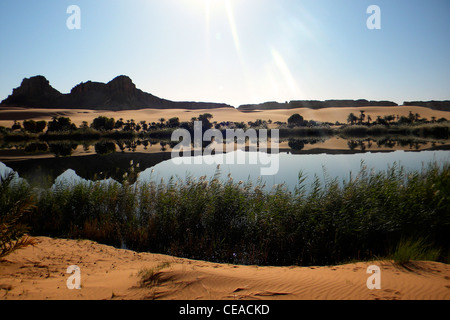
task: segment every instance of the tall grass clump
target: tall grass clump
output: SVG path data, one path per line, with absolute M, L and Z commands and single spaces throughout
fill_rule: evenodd
M 261 181 L 255 183 L 220 178 L 219 172 L 212 179 L 200 178 L 172 179 L 168 181 L 124 183 L 85 182 L 57 185 L 36 195 L 36 206 L 28 222 L 32 228 L 32 234 L 74 238 L 87 238 L 104 243 L 136 250 L 169 254 L 184 257 L 220 262 L 267 265 L 319 265 L 334 264 L 357 259 L 362 260 L 389 256 L 395 247 L 400 254 L 403 247 L 398 245 L 404 239 L 425 239 L 434 245 L 428 249 L 439 250 L 438 261 L 448 261 L 449 236 L 450 170 L 449 164 L 431 163 L 418 171 L 408 171 L 396 164 L 383 171 L 372 171 L 362 163 L 360 170 L 345 181 L 338 181 L 324 172 L 324 179 L 316 177 L 310 186 L 304 184 L 305 176 L 299 174 L 299 184 L 293 191 L 281 184 L 268 190 Z
M 368 126 L 360 125 L 354 125 L 350 126 L 345 126 L 340 129 L 340 131 L 341 135 L 345 136 L 354 137 L 364 137 L 368 135 L 369 128 Z
M 422 238 L 416 239 L 401 239 L 390 256 L 392 260 L 396 263 L 400 265 L 405 265 L 413 261 L 427 260 L 428 261 L 435 261 L 439 258 L 440 254 L 440 249 L 432 247 L 426 240 Z
M 28 228 L 23 222 L 23 217 L 31 211 L 34 202 L 31 189 L 25 181 L 18 181 L 16 176 L 13 172 L 5 176 L 0 176 L 0 259 L 18 249 L 34 244 L 34 240 L 26 235 Z
M 30 218 L 29 223 L 34 226 L 33 231 L 38 234 L 51 236 L 73 238 L 85 238 L 120 247 L 122 245 L 123 231 L 129 221 L 134 216 L 136 197 L 133 189 L 127 184 L 95 182 L 89 182 L 85 181 L 72 184 L 63 181 L 46 190 L 40 192 L 35 212 Z

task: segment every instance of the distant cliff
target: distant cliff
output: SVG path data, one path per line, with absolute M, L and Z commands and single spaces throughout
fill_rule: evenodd
M 134 110 L 146 108 L 167 109 L 203 109 L 226 108 L 234 108 L 226 104 L 201 102 L 176 102 L 160 98 L 136 88 L 135 85 L 129 77 L 125 76 L 119 76 L 107 83 L 94 82 L 90 81 L 81 83 L 73 88 L 69 94 L 63 94 L 53 88 L 45 77 L 41 76 L 37 76 L 29 78 L 24 78 L 19 88 L 13 89 L 13 93 L 0 103 L 5 106 L 16 106 L 34 108 L 57 108 L 80 109 L 109 110 Z
M 13 89 L 13 93 L 4 100 L 3 99 L 2 104 L 9 105 L 14 105 L 32 107 L 53 107 L 56 102 L 64 96 L 58 91 L 49 85 L 49 81 L 45 77 L 41 76 L 35 76 L 37 77 L 27 78 L 23 79 L 20 87 Z
M 450 100 L 445 100 L 447 101 L 426 101 L 428 102 L 420 101 L 416 101 L 404 102 L 403 105 L 408 106 L 420 106 L 429 108 L 434 110 L 449 111 L 450 111 Z
M 361 99 L 359 100 L 328 100 L 324 101 L 310 100 L 304 100 L 292 101 L 284 103 L 274 102 L 266 102 L 261 104 L 257 104 L 241 105 L 238 109 L 241 111 L 266 110 L 283 109 L 308 108 L 313 109 L 318 109 L 336 107 L 357 107 L 380 106 L 397 106 L 397 104 L 393 102 L 387 101 L 370 101 Z

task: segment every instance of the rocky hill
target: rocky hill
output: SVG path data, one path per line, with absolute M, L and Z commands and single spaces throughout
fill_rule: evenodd
M 129 77 L 121 75 L 106 83 L 88 81 L 77 85 L 68 94 L 64 94 L 53 88 L 45 77 L 40 75 L 24 79 L 19 87 L 14 89 L 11 95 L 1 102 L 1 106 L 6 107 L 53 108 L 108 110 L 135 110 L 147 108 L 164 109 L 200 109 L 233 108 L 229 105 L 221 103 L 195 102 L 176 102 L 160 98 L 138 89 Z M 363 99 L 358 100 L 327 100 L 323 101 L 311 100 L 300 100 L 283 103 L 275 102 L 267 102 L 259 104 L 253 104 L 241 105 L 238 109 L 244 112 L 250 112 L 256 110 L 292 109 L 299 108 L 322 109 L 320 108 L 341 107 L 398 106 L 392 101 L 370 101 Z M 450 101 L 418 101 L 404 102 L 404 106 L 421 106 L 436 110 L 450 111 Z
M 79 109 L 110 110 L 134 110 L 146 108 L 167 109 L 203 109 L 226 108 L 234 108 L 226 104 L 201 102 L 176 102 L 160 98 L 136 88 L 135 85 L 129 77 L 121 75 L 106 83 L 94 82 L 90 81 L 79 84 L 72 89 L 70 93 L 64 94 L 53 88 L 45 77 L 41 76 L 37 76 L 23 79 L 20 87 L 14 89 L 12 94 L 2 101 L 2 106 L 16 106 L 34 108 L 56 108 Z
M 427 102 L 421 101 L 416 101 L 404 102 L 403 105 L 408 106 L 420 106 L 429 108 L 434 110 L 449 111 L 450 111 L 450 100 L 445 100 L 447 101 L 425 101 Z
M 6 99 L 2 101 L 2 104 L 8 105 L 12 105 L 32 107 L 54 107 L 55 102 L 62 99 L 63 95 L 57 90 L 52 87 L 49 82 L 45 77 L 41 76 L 35 76 L 35 77 L 23 79 L 20 87 L 13 89 L 13 93 Z
M 324 101 L 310 100 L 304 100 L 292 101 L 284 103 L 274 102 L 267 102 L 260 104 L 241 105 L 238 109 L 241 111 L 266 110 L 283 109 L 308 108 L 313 109 L 317 109 L 335 107 L 356 107 L 379 106 L 397 106 L 397 104 L 393 102 L 387 101 L 370 101 L 362 99 L 358 100 L 328 100 Z

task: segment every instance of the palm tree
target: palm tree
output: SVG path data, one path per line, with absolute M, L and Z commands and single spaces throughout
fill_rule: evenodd
M 124 124 L 123 119 L 124 118 L 120 118 L 115 124 L 115 128 L 118 129 L 122 128 Z
M 351 112 L 348 116 L 347 120 L 348 124 L 349 122 L 352 126 L 356 120 L 357 121 L 358 118 L 352 113 Z
M 141 125 L 143 131 L 147 131 L 148 129 L 148 125 L 145 120 L 141 120 L 143 121 L 140 121 L 140 125 Z
M 395 120 L 395 116 L 393 115 L 386 115 L 385 117 L 384 115 L 384 120 L 385 120 L 389 123 L 394 120 Z
M 418 121 L 421 116 L 419 115 L 421 114 L 415 113 L 414 116 L 415 121 Z
M 360 117 L 359 121 L 360 119 L 360 124 L 362 124 L 365 118 L 365 113 L 364 115 L 365 111 L 364 110 L 360 110 L 360 114 L 361 112 Z

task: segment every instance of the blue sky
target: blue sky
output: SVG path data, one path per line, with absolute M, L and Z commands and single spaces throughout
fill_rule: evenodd
M 54 0 L 1 0 L 0 5 L 0 100 L 6 98 L 25 76 L 44 75 L 57 90 L 66 93 L 77 84 L 88 80 L 106 82 L 121 74 L 130 76 L 138 88 L 163 98 L 179 101 L 200 101 L 223 102 L 236 106 L 240 104 L 307 99 L 387 99 L 398 103 L 411 100 L 450 100 L 450 1 L 446 0 L 234 0 L 72 0 L 68 1 Z M 69 30 L 66 25 L 68 6 L 74 4 L 81 8 L 81 30 Z M 381 10 L 381 30 L 369 30 L 365 24 L 370 15 L 366 13 L 368 5 L 378 5 Z

